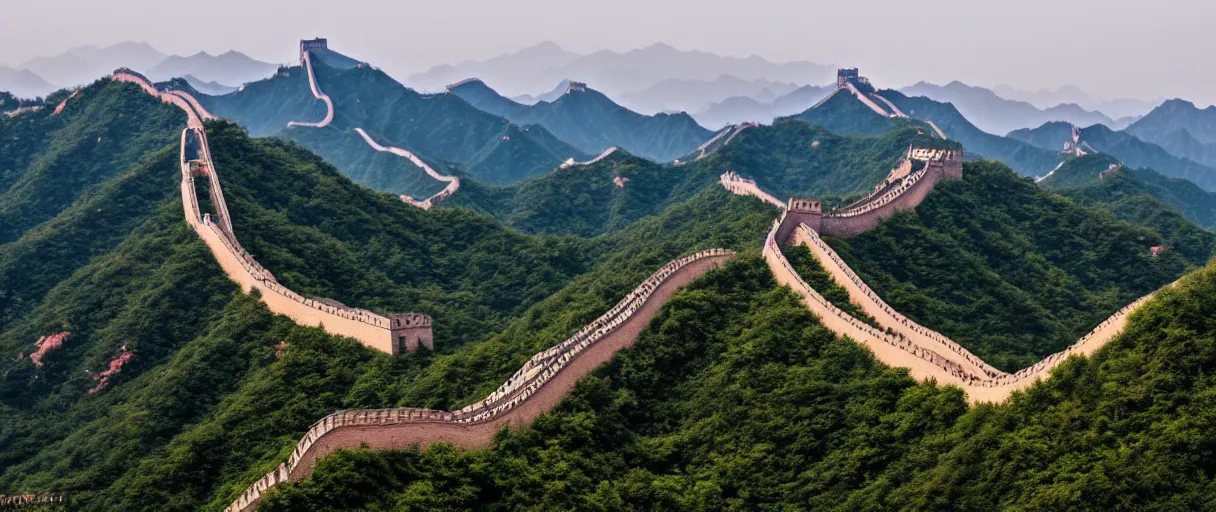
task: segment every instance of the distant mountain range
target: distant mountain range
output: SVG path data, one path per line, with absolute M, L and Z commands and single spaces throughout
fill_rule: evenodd
M 501 95 L 480 80 L 465 81 L 450 88 L 450 92 L 481 110 L 506 118 L 517 124 L 525 125 L 538 124 L 562 140 L 585 152 L 598 153 L 615 145 L 635 155 L 659 162 L 669 162 L 690 152 L 713 136 L 713 132 L 702 127 L 686 113 L 670 114 L 662 113 L 651 116 L 639 114 L 617 104 L 603 94 L 582 84 L 565 82 L 567 90 L 551 101 L 541 101 L 533 105 L 517 103 Z
M 835 89 L 834 85 L 826 86 L 804 85 L 767 102 L 744 96 L 735 96 L 707 106 L 691 115 L 703 126 L 711 128 L 746 122 L 771 123 L 775 118 L 794 115 L 803 112 L 825 97 Z
M 1192 160 L 1216 168 L 1216 106 L 1199 109 L 1191 102 L 1178 99 L 1173 99 L 1163 103 L 1141 119 L 1129 126 L 1126 131 L 1146 141 L 1160 145 L 1174 155 Z
M 586 55 L 570 52 L 551 42 L 545 42 L 516 52 L 485 60 L 438 66 L 426 72 L 410 76 L 407 81 L 411 86 L 434 91 L 440 91 L 447 85 L 469 77 L 477 77 L 494 84 L 499 92 L 509 97 L 545 90 L 552 84 L 564 79 L 596 84 L 601 92 L 616 97 L 644 90 L 667 80 L 686 80 L 713 81 L 724 75 L 730 75 L 745 81 L 764 80 L 786 83 L 824 83 L 833 76 L 834 68 L 805 61 L 774 63 L 757 56 L 743 58 L 722 56 L 698 51 L 683 51 L 662 43 L 622 53 L 605 50 Z
M 798 84 L 794 82 L 779 82 L 763 79 L 746 80 L 732 75 L 722 75 L 712 80 L 686 79 L 668 79 L 641 90 L 622 95 L 618 98 L 621 104 L 635 111 L 648 114 L 663 112 L 695 112 L 728 98 L 743 97 L 760 102 L 771 102 L 777 97 L 788 93 L 798 88 Z
M 1076 104 L 1085 109 L 1099 111 L 1115 119 L 1141 116 L 1148 112 L 1161 103 L 1162 99 L 1150 101 L 1138 99 L 1106 99 L 1093 96 L 1074 86 L 1066 85 L 1055 90 L 1043 89 L 1036 91 L 1028 91 L 1017 89 L 1007 85 L 997 85 L 991 89 L 1001 97 L 1012 100 L 1028 102 L 1040 108 L 1048 108 L 1062 104 Z
M 1080 129 L 1079 141 L 1090 149 L 1113 156 L 1129 166 L 1139 168 L 1150 168 L 1166 176 L 1188 180 L 1207 190 L 1216 190 L 1216 169 L 1172 154 L 1161 146 L 1145 141 L 1126 131 L 1113 131 L 1102 124 Z M 1010 133 L 1009 137 L 1046 149 L 1060 151 L 1066 141 L 1072 140 L 1072 126 L 1063 122 L 1050 122 L 1036 128 L 1017 130 Z
M 0 65 L 0 91 L 5 91 L 24 98 L 42 97 L 54 91 L 58 88 L 38 75 L 28 70 L 20 70 Z
M 311 95 L 306 69 L 295 65 L 268 79 L 246 84 L 240 91 L 222 96 L 203 96 L 198 99 L 211 113 L 237 121 L 254 136 L 285 136 L 318 153 L 357 182 L 379 190 L 414 195 L 427 195 L 436 191 L 435 183 L 403 158 L 372 150 L 352 128 L 363 128 L 377 143 L 408 149 L 444 174 L 465 173 L 491 184 L 507 184 L 550 171 L 569 158 L 584 160 L 592 156 L 565 143 L 539 125 L 521 125 L 478 109 L 453 94 L 424 95 L 406 87 L 372 66 L 348 65 L 359 62 L 331 50 L 314 51 L 312 61 L 319 86 L 333 100 L 335 115 L 331 124 L 325 128 L 287 127 L 288 121 L 314 121 L 325 117 L 326 106 Z
M 1100 123 L 1112 127 L 1115 120 L 1100 112 L 1089 111 L 1074 103 L 1060 104 L 1042 110 L 1029 102 L 1005 99 L 989 89 L 953 81 L 943 86 L 924 82 L 899 89 L 905 95 L 927 97 L 936 101 L 952 103 L 965 117 L 979 128 L 989 133 L 1004 134 L 1016 129 L 1036 127 L 1050 121 L 1065 121 L 1082 127 Z
M 110 73 L 118 67 L 127 67 L 143 73 L 155 81 L 190 75 L 201 83 L 213 82 L 227 86 L 235 86 L 270 76 L 278 66 L 274 64 L 258 61 L 236 51 L 215 55 L 202 52 L 186 57 L 164 54 L 146 43 L 124 42 L 105 47 L 83 46 L 71 49 L 59 55 L 32 58 L 13 69 L 0 67 L 0 90 L 8 90 L 19 95 L 40 96 L 60 88 L 87 84 Z

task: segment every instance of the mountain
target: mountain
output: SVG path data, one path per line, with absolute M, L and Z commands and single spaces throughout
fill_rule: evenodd
M 238 90 L 238 87 L 227 86 L 214 81 L 206 82 L 192 75 L 187 74 L 180 77 L 188 83 L 191 88 L 204 94 L 211 95 L 224 95 Z
M 772 123 L 775 118 L 789 116 L 805 111 L 832 92 L 835 86 L 819 86 L 805 85 L 797 88 L 767 102 L 743 96 L 731 97 L 707 106 L 703 109 L 692 114 L 695 119 L 704 126 L 713 127 L 725 126 L 731 124 L 740 124 L 744 122 Z
M 1098 123 L 1112 126 L 1113 120 L 1099 112 L 1088 111 L 1074 103 L 1061 104 L 1042 110 L 1027 102 L 1004 99 L 991 90 L 954 81 L 943 86 L 922 82 L 900 89 L 901 93 L 910 96 L 923 96 L 941 102 L 953 104 L 963 116 L 983 131 L 996 134 L 1004 134 L 1016 129 L 1036 127 L 1050 121 L 1065 121 L 1082 127 Z
M 1101 205 L 1128 221 L 1139 224 L 1167 220 L 1179 226 L 1187 224 L 1169 217 L 1184 218 L 1194 224 L 1210 230 L 1216 226 L 1216 193 L 1205 191 L 1190 181 L 1167 177 L 1150 169 L 1133 169 L 1124 167 L 1114 158 L 1100 153 L 1096 153 L 1069 160 L 1038 184 L 1084 204 Z M 1182 250 L 1199 250 L 1200 258 L 1211 255 L 1210 249 L 1204 253 L 1202 244 L 1188 243 L 1176 247 Z M 1145 208 L 1152 200 L 1165 204 L 1164 208 Z M 1158 225 L 1156 231 L 1166 233 L 1164 226 Z
M 1216 170 L 1193 161 L 1175 156 L 1160 146 L 1141 140 L 1127 131 L 1114 131 L 1102 125 L 1097 125 L 1080 129 L 1079 140 L 1093 150 L 1113 156 L 1129 166 L 1139 168 L 1150 168 L 1170 177 L 1185 179 L 1193 182 L 1206 190 L 1216 190 Z M 1022 129 L 1010 133 L 1009 137 L 1027 142 L 1041 148 L 1063 148 L 1064 142 L 1072 140 L 1072 126 L 1062 122 L 1052 122 L 1034 129 Z
M 967 153 L 978 155 L 1003 162 L 1021 175 L 1041 175 L 1054 168 L 1059 162 L 1058 150 L 1044 150 L 1014 138 L 995 135 L 985 132 L 974 125 L 951 104 L 939 102 L 923 97 L 909 97 L 899 92 L 891 90 L 882 90 L 877 93 L 893 103 L 910 117 L 932 121 L 951 139 L 962 143 Z
M 533 105 L 540 102 L 551 102 L 556 100 L 566 93 L 570 86 L 570 80 L 564 79 L 555 87 L 547 92 L 534 97 L 527 94 L 522 95 L 511 98 L 515 102 L 527 105 Z
M 552 102 L 540 102 L 531 106 L 516 103 L 500 95 L 480 80 L 471 80 L 452 87 L 449 92 L 482 110 L 508 119 L 519 125 L 540 125 L 557 137 L 586 153 L 596 154 L 615 146 L 639 156 L 661 162 L 669 162 L 687 154 L 713 136 L 713 132 L 701 127 L 688 114 L 658 114 L 651 116 L 639 114 L 617 104 L 603 94 L 582 84 L 572 83 L 565 93 Z
M 1163 146 L 1170 145 L 1177 145 L 1181 134 L 1177 134 L 1177 130 L 1182 130 L 1198 144 L 1206 146 L 1216 145 L 1216 105 L 1201 109 L 1196 107 L 1194 103 L 1184 100 L 1171 100 L 1163 103 L 1124 130 L 1146 141 Z M 1188 150 L 1188 141 L 1177 147 L 1182 151 Z M 1177 156 L 1189 158 L 1185 153 Z
M 731 75 L 722 75 L 712 80 L 667 79 L 641 90 L 619 96 L 620 103 L 635 111 L 649 114 L 661 112 L 693 112 L 729 98 L 744 97 L 770 103 L 774 95 L 778 96 L 786 94 L 799 87 L 795 82 L 776 82 L 764 79 L 745 80 Z
M 255 60 L 239 52 L 230 51 L 219 55 L 202 52 L 186 57 L 170 56 L 151 68 L 142 71 L 153 81 L 162 81 L 177 77 L 193 76 L 199 79 L 232 86 L 263 79 L 274 74 L 278 65 Z
M 18 97 L 27 98 L 43 97 L 54 91 L 56 87 L 29 70 L 18 70 L 0 65 L 0 91 L 8 92 Z
M 265 512 L 343 509 L 377 510 L 393 508 L 583 510 L 609 503 L 624 510 L 883 510 L 913 507 L 947 510 L 998 510 L 1012 505 L 1039 504 L 1049 509 L 1118 510 L 1130 494 L 1146 509 L 1205 502 L 1203 486 L 1176 486 L 1193 473 L 1211 474 L 1201 459 L 1187 456 L 1190 445 L 1216 432 L 1189 396 L 1213 391 L 1205 372 L 1214 363 L 1210 295 L 1216 292 L 1216 268 L 1208 267 L 1161 294 L 1131 320 L 1123 336 L 1093 357 L 1070 360 L 1049 379 L 1004 404 L 969 407 L 957 389 L 916 382 L 906 371 L 881 366 L 870 352 L 825 330 L 794 296 L 775 284 L 760 257 L 744 254 L 718 274 L 688 286 L 631 348 L 578 385 L 563 405 L 530 426 L 504 431 L 488 449 L 465 451 L 446 446 L 394 451 L 349 450 L 320 460 L 311 478 L 276 489 L 260 504 Z M 877 249 L 848 259 L 873 266 L 866 278 L 891 274 L 917 282 L 889 291 L 919 302 L 933 320 L 962 323 L 978 319 L 971 344 L 1002 342 L 988 327 L 1008 329 L 1018 350 L 1043 349 L 1102 320 L 1100 310 L 1189 268 L 1179 255 L 1151 258 L 1144 244 L 1158 241 L 1154 234 L 1046 192 L 996 164 L 966 164 L 975 177 L 934 192 L 918 212 L 899 215 L 880 236 L 850 242 L 855 249 Z M 1109 446 L 1091 443 L 1095 429 L 1106 429 Z M 1159 407 L 1119 407 L 1136 399 L 1150 400 Z M 1101 485 L 1117 494 L 1081 492 L 1087 485 Z M 1122 452 L 1129 444 L 1142 451 L 1135 457 Z M 1057 214 L 1077 224 L 1053 224 Z
M 803 112 L 791 117 L 826 129 L 831 132 L 843 135 L 856 136 L 876 136 L 889 131 L 895 127 L 908 122 L 879 114 L 864 104 L 846 90 L 842 89 L 832 93 L 822 101 Z
M 462 172 L 489 183 L 510 183 L 552 170 L 568 158 L 589 159 L 588 155 L 557 139 L 540 126 L 523 126 L 482 111 L 452 94 L 423 95 L 400 84 L 384 73 L 369 66 L 356 65 L 347 69 L 332 67 L 327 63 L 358 62 L 331 51 L 313 60 L 313 68 L 322 91 L 333 99 L 334 121 L 325 128 L 298 127 L 286 129 L 288 121 L 314 121 L 326 117 L 326 105 L 312 96 L 304 67 L 289 67 L 269 79 L 246 84 L 240 91 L 222 96 L 200 96 L 199 101 L 214 114 L 237 121 L 255 136 L 287 136 L 309 147 L 364 185 L 391 192 L 419 196 L 434 188 L 435 182 L 423 174 L 422 170 L 394 155 L 373 151 L 353 129 L 362 128 L 379 144 L 397 146 L 414 152 L 434 168 L 443 169 L 455 164 Z
M 777 82 L 812 83 L 827 82 L 833 70 L 829 67 L 804 61 L 784 63 L 773 63 L 755 55 L 746 58 L 730 57 L 697 51 L 683 51 L 661 43 L 622 53 L 605 50 L 586 55 L 571 54 L 552 43 L 547 42 L 514 53 L 476 62 L 468 62 L 453 66 L 440 66 L 408 78 L 407 82 L 423 90 L 441 90 L 446 85 L 473 76 L 494 84 L 506 96 L 511 97 L 545 89 L 551 84 L 567 78 L 586 83 L 593 83 L 606 94 L 615 97 L 642 90 L 669 79 L 711 81 L 725 74 L 748 80 L 764 79 Z
M 56 56 L 34 58 L 18 66 L 18 68 L 27 69 L 52 83 L 62 86 L 72 86 L 86 84 L 108 74 L 118 67 L 126 67 L 137 70 L 149 70 L 168 57 L 147 43 L 131 42 L 123 42 L 104 47 L 90 46 L 76 47 Z
M 84 89 L 58 116 L 45 109 L 14 119 L 0 117 L 0 160 L 16 182 L 40 183 L 40 194 L 5 194 L 12 225 L 27 226 L 0 244 L 0 282 L 5 295 L 0 351 L 0 409 L 5 419 L 0 445 L 0 493 L 47 489 L 70 493 L 74 511 L 224 509 L 266 462 L 281 458 L 283 448 L 318 418 L 338 409 L 412 404 L 446 408 L 491 385 L 538 349 L 590 322 L 668 260 L 701 248 L 755 246 L 775 213 L 772 208 L 714 187 L 610 235 L 594 238 L 525 235 L 462 207 L 421 210 L 357 185 L 301 146 L 281 139 L 251 139 L 240 127 L 224 121 L 207 123 L 208 139 L 235 229 L 243 246 L 292 290 L 378 311 L 424 311 L 435 318 L 436 352 L 422 351 L 394 357 L 271 313 L 262 302 L 230 281 L 208 248 L 182 219 L 178 143 L 185 116 L 129 84 L 101 81 Z
M 1163 99 L 1149 101 L 1129 98 L 1109 99 L 1097 97 L 1087 93 L 1074 86 L 1069 85 L 1063 86 L 1055 90 L 1043 89 L 1036 91 L 1021 90 L 1005 85 L 996 85 L 992 90 L 1001 97 L 1012 100 L 1029 102 L 1039 108 L 1045 109 L 1059 104 L 1075 104 L 1092 111 L 1098 111 L 1114 119 L 1144 115 L 1162 102 Z

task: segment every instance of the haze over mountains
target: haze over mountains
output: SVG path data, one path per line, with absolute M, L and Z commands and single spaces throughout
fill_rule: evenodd
M 75 47 L 59 55 L 36 57 L 12 68 L 0 67 L 0 90 L 8 90 L 20 96 L 43 96 L 59 88 L 88 84 L 120 67 L 127 67 L 143 73 L 153 80 L 159 81 L 190 75 L 202 83 L 215 82 L 219 85 L 231 87 L 270 76 L 278 66 L 274 64 L 258 61 L 236 51 L 230 51 L 217 55 L 201 52 L 188 56 L 167 55 L 146 43 L 134 42 L 123 42 L 104 47 L 92 46 Z
M 712 83 L 726 74 L 745 81 L 763 80 L 787 83 L 824 83 L 832 78 L 835 67 L 805 61 L 774 63 L 757 56 L 743 58 L 722 56 L 699 51 L 685 51 L 660 43 L 622 53 L 605 50 L 586 55 L 570 52 L 551 42 L 544 42 L 516 52 L 484 60 L 439 66 L 409 77 L 406 82 L 419 89 L 437 91 L 452 83 L 475 77 L 492 84 L 502 94 L 509 97 L 549 90 L 553 83 L 566 79 L 595 84 L 598 90 L 612 97 L 623 97 L 628 93 L 641 91 L 667 80 L 698 81 Z

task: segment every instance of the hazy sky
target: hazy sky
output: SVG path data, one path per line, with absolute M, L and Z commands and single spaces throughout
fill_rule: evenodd
M 371 1 L 367 0 L 209 0 L 201 2 L 170 2 L 163 0 L 5 0 L 0 19 L 0 63 L 16 65 L 35 55 L 59 53 L 70 47 L 87 44 L 104 45 L 126 40 L 146 41 L 165 52 L 179 54 L 236 49 L 264 61 L 293 61 L 298 38 L 326 36 L 334 49 L 377 65 L 400 78 L 440 63 L 485 58 L 547 40 L 582 53 L 603 49 L 627 50 L 662 41 L 682 49 L 696 49 L 737 56 L 756 54 L 775 61 L 800 60 L 856 66 L 880 86 L 901 86 L 921 80 L 942 83 L 955 79 L 978 85 L 1010 84 L 1024 89 L 1074 84 L 1093 94 L 1150 98 L 1179 96 L 1205 104 L 1216 102 L 1216 2 L 1209 0 L 879 0 L 856 1 L 780 0 L 496 0 Z

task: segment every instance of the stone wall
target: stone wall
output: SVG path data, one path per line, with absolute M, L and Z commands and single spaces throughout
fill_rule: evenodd
M 875 227 L 882 221 L 892 216 L 898 211 L 915 209 L 941 180 L 962 179 L 962 158 L 961 151 L 946 151 L 936 154 L 939 159 L 927 160 L 923 169 L 903 177 L 865 199 L 845 208 L 831 211 L 823 215 L 820 228 L 815 230 L 825 236 L 846 237 L 856 236 Z M 919 151 L 934 151 L 914 149 L 909 154 Z
M 226 511 L 233 512 L 253 510 L 267 490 L 281 482 L 300 479 L 310 474 L 317 458 L 339 449 L 357 449 L 364 447 L 377 450 L 402 449 L 417 445 L 424 446 L 437 442 L 449 442 L 466 449 L 482 448 L 488 445 L 498 431 L 505 426 L 522 426 L 554 407 L 574 386 L 578 380 L 612 357 L 615 352 L 630 345 L 677 288 L 733 257 L 733 252 L 721 249 L 711 249 L 672 261 L 654 273 L 607 312 L 563 342 L 533 356 L 497 390 L 478 402 L 454 412 L 404 408 L 336 412 L 315 423 L 300 440 L 288 460 L 250 486 Z
M 309 80 L 310 89 L 314 97 L 324 102 L 327 107 L 327 112 L 325 117 L 319 122 L 311 122 L 289 121 L 286 127 L 303 126 L 301 127 L 323 128 L 327 126 L 332 122 L 334 115 L 334 109 L 332 100 L 319 88 L 313 70 L 310 53 L 302 47 L 301 52 L 302 64 L 305 66 Z
M 46 493 L 42 494 L 8 495 L 0 495 L 0 510 L 21 510 L 27 508 L 37 508 L 45 511 L 48 507 L 53 508 L 63 508 L 66 510 L 69 505 L 69 501 L 61 494 Z

